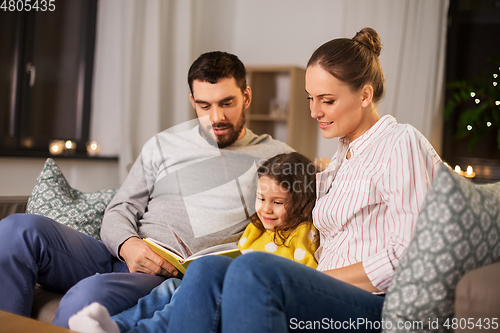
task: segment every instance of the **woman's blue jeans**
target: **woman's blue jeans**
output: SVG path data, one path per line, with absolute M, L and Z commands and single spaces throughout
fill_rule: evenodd
M 381 331 L 381 313 L 385 296 L 375 295 L 356 287 L 333 278 L 323 273 L 290 260 L 269 254 L 256 252 L 241 256 L 230 265 L 226 273 L 222 293 L 222 332 L 276 332 L 326 330 L 339 329 L 343 331 L 364 332 L 374 332 Z
M 381 315 L 384 296 L 375 295 L 353 286 L 330 277 L 306 266 L 274 255 L 260 252 L 254 252 L 240 256 L 234 260 L 221 256 L 210 256 L 196 260 L 188 268 L 181 285 L 171 299 L 166 281 L 163 291 L 159 291 L 164 297 L 153 296 L 155 291 L 140 301 L 149 299 L 148 313 L 144 312 L 142 318 L 151 318 L 141 321 L 140 327 L 130 330 L 134 332 L 188 332 L 268 332 L 309 331 L 325 329 L 359 332 L 377 332 L 382 330 Z M 129 331 L 130 326 L 121 332 Z

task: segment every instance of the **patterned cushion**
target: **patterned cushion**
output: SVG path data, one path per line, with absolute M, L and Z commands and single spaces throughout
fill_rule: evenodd
M 469 180 L 464 178 L 445 166 L 441 165 L 425 199 L 412 240 L 395 273 L 387 294 L 383 310 L 383 320 L 392 322 L 391 328 L 383 331 L 415 331 L 415 329 L 398 329 L 397 323 L 423 323 L 419 331 L 451 332 L 453 328 L 453 305 L 456 284 L 466 272 L 499 260 L 500 256 L 500 183 L 484 185 L 475 185 Z
M 26 213 L 42 215 L 50 218 L 56 221 L 74 228 L 97 239 L 100 239 L 100 229 L 103 215 L 107 206 L 116 193 L 116 190 L 103 190 L 92 193 L 83 193 L 75 189 L 70 186 L 59 168 L 51 158 L 48 158 L 38 178 L 33 191 L 28 201 Z

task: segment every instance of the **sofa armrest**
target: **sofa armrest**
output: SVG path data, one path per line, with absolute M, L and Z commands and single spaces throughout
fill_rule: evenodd
M 0 196 L 0 220 L 12 214 L 17 213 L 24 213 L 26 209 L 27 202 L 30 196 Z
M 34 290 L 34 297 L 33 302 L 32 313 L 31 317 L 40 321 L 48 323 L 52 323 L 59 305 L 59 302 L 64 295 L 42 289 L 37 283 Z
M 469 272 L 463 276 L 457 285 L 455 296 L 455 317 L 459 319 L 462 318 L 474 318 L 476 321 L 481 318 L 483 323 L 489 318 L 491 324 L 492 318 L 497 318 L 497 324 L 500 319 L 500 283 L 498 278 L 500 275 L 500 261 Z M 481 331 L 478 326 L 477 330 L 471 330 L 469 329 L 463 330 L 458 329 L 454 332 L 470 332 Z

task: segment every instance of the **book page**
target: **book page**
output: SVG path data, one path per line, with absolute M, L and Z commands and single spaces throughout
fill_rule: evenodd
M 149 237 L 147 238 L 145 238 L 145 240 L 153 243 L 158 246 L 163 248 L 163 249 L 168 251 L 175 255 L 178 259 L 179 260 L 183 261 L 186 257 L 183 254 L 169 246 L 157 240 L 156 240 Z
M 170 228 L 177 241 L 180 246 L 183 256 L 183 258 L 187 258 L 193 255 L 192 251 L 189 248 L 175 232 Z
M 239 251 L 239 249 L 236 243 L 228 243 L 224 244 L 216 245 L 200 251 L 194 254 L 185 260 L 192 260 L 196 259 L 205 255 L 209 255 L 220 254 L 230 252 Z

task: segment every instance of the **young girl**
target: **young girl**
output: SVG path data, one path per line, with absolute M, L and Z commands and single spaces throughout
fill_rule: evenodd
M 297 152 L 286 154 L 280 154 L 266 161 L 257 171 L 258 177 L 257 192 L 255 206 L 256 213 L 252 217 L 252 223 L 248 225 L 238 243 L 241 253 L 247 253 L 255 250 L 273 253 L 297 261 L 313 268 L 317 268 L 317 262 L 313 256 L 319 244 L 319 234 L 312 224 L 312 210 L 314 206 L 316 188 L 315 184 L 316 166 L 309 160 Z
M 317 264 L 314 254 L 319 245 L 319 234 L 312 224 L 312 212 L 316 197 L 316 167 L 309 159 L 298 153 L 294 152 L 286 154 L 279 154 L 263 163 L 257 170 L 258 177 L 255 207 L 256 212 L 251 218 L 252 222 L 248 225 L 239 241 L 238 246 L 243 254 L 254 251 L 262 251 L 275 254 L 304 264 L 315 269 Z M 115 316 L 110 317 L 106 308 L 97 303 L 91 304 L 69 319 L 69 329 L 80 332 L 99 333 L 105 332 L 112 333 L 127 332 L 132 330 L 136 332 L 151 332 L 166 331 L 175 298 L 173 295 L 180 284 L 180 279 L 173 278 L 165 281 L 148 295 L 139 300 L 137 305 Z M 187 269 L 186 276 L 190 275 Z

